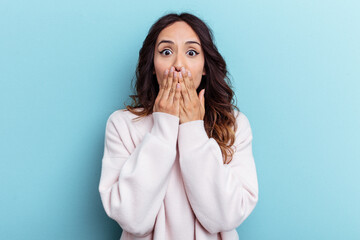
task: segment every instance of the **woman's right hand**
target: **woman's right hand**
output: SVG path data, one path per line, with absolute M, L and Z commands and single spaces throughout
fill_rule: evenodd
M 181 93 L 180 88 L 180 84 L 178 83 L 179 73 L 175 72 L 172 66 L 169 73 L 169 69 L 166 69 L 163 78 L 159 82 L 159 92 L 154 104 L 153 112 L 162 112 L 170 114 L 179 117 L 180 101 Z

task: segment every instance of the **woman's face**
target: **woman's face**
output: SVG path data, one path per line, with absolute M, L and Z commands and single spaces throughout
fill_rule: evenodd
M 175 67 L 175 71 L 180 72 L 182 67 L 184 67 L 186 71 L 190 69 L 196 90 L 201 82 L 202 75 L 205 75 L 204 63 L 205 61 L 200 41 L 197 35 L 189 25 L 183 21 L 178 21 L 168 26 L 161 31 L 156 42 L 154 54 L 154 66 L 155 68 L 153 73 L 156 74 L 158 83 L 163 80 L 163 76 L 166 69 L 170 69 L 173 65 Z

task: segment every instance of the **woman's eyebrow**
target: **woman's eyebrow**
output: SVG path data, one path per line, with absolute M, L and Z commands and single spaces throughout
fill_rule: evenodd
M 165 43 L 174 44 L 174 42 L 169 40 L 163 40 L 159 42 L 158 45 L 158 47 L 161 43 Z M 200 43 L 199 43 L 196 41 L 188 41 L 184 43 L 186 44 L 190 44 L 194 43 L 199 45 L 200 46 L 201 46 Z

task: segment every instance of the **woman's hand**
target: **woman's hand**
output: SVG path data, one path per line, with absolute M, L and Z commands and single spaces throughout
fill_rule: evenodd
M 198 96 L 196 90 L 190 71 L 185 71 L 185 68 L 181 68 L 183 69 L 179 75 L 179 82 L 181 86 L 180 113 L 179 111 L 180 124 L 183 123 L 196 120 L 203 120 L 205 113 L 205 101 L 204 97 L 205 89 L 201 89 Z
M 170 114 L 179 117 L 179 110 L 181 93 L 180 92 L 180 85 L 178 85 L 178 73 L 174 72 L 174 67 L 171 67 L 169 74 L 169 69 L 166 69 L 163 78 L 159 82 L 159 92 L 154 104 L 153 112 L 162 112 Z

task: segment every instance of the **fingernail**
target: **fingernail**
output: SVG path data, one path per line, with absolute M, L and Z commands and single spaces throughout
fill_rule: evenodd
M 174 71 L 174 67 L 171 67 L 170 72 L 173 72 Z
M 182 78 L 182 74 L 183 73 L 179 72 L 179 77 Z
M 177 72 L 174 72 L 174 77 L 177 77 Z
M 180 84 L 178 82 L 176 86 L 179 90 L 180 87 Z
M 165 74 L 168 74 L 169 70 L 167 68 L 165 71 Z
M 190 77 L 191 76 L 191 72 L 189 70 L 188 72 L 188 76 Z
M 185 68 L 183 67 L 182 66 L 181 70 L 184 74 L 185 72 Z

